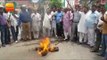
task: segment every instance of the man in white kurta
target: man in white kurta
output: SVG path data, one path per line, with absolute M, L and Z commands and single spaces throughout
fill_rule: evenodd
M 83 43 L 82 39 L 83 41 L 83 38 L 85 43 L 86 41 L 86 29 L 85 22 L 86 18 L 84 17 L 86 17 L 86 13 L 83 11 L 79 14 L 81 14 L 81 16 L 80 20 L 78 24 L 78 28 L 79 36 L 79 42 L 82 43 Z
M 35 12 L 31 14 L 31 17 L 33 21 L 32 22 L 32 27 L 34 38 L 39 38 L 40 25 L 41 21 L 41 15 L 39 13 Z
M 11 27 L 10 27 L 12 35 L 12 39 L 16 42 L 17 42 L 16 29 L 17 24 L 18 26 L 17 18 L 15 14 L 15 11 L 13 15 L 12 13 L 10 16 L 10 21 Z
M 96 6 L 94 5 L 93 4 L 92 8 L 91 12 L 90 10 L 91 14 L 90 13 L 85 22 L 85 24 L 87 28 L 88 41 L 88 43 L 91 48 L 94 47 L 95 43 L 95 30 L 97 26 L 95 25 L 97 25 L 99 16 L 96 12 Z
M 49 12 L 47 13 L 45 12 L 43 23 L 43 28 L 44 38 L 46 36 L 50 36 L 51 25 L 50 20 L 51 22 L 51 17 L 52 17 L 50 13 Z
M 57 12 L 53 10 L 54 11 L 51 11 L 52 20 L 51 23 L 51 29 L 52 27 L 51 31 L 52 29 L 51 34 L 53 35 L 54 33 L 55 37 L 57 37 L 56 30 L 56 26 L 55 15 Z

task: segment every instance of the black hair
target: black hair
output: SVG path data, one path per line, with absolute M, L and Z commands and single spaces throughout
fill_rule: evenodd
M 89 8 L 90 7 L 84 6 L 82 6 L 88 10 Z
M 6 9 L 4 8 L 3 7 L 3 12 L 6 13 L 7 13 Z
M 98 6 L 95 5 L 93 5 L 91 6 L 96 8 Z

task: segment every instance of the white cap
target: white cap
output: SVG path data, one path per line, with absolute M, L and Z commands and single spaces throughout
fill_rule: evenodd
M 22 7 L 26 7 L 26 5 L 22 5 Z

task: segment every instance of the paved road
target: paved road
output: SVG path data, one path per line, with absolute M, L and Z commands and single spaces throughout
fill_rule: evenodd
M 96 55 L 95 53 L 91 53 L 89 48 L 85 46 L 80 45 L 70 42 L 62 42 L 57 45 L 59 47 L 59 51 L 58 52 L 48 53 L 48 55 L 43 57 L 39 56 L 34 49 L 35 49 L 36 46 L 38 46 L 38 41 L 30 41 L 26 42 L 22 42 L 15 44 L 15 43 L 11 45 L 9 45 L 3 48 L 4 47 L 0 48 L 0 60 L 102 60 L 102 58 L 97 56 Z

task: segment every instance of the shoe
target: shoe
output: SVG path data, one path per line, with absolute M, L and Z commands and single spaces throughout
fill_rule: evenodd
M 66 40 L 68 39 L 64 39 L 64 41 Z
M 104 55 L 99 53 L 100 54 L 96 54 L 99 56 L 104 57 Z
M 79 45 L 82 45 L 84 43 L 78 42 Z
M 2 47 L 6 47 L 6 45 L 4 44 L 2 44 Z
M 69 39 L 65 38 L 64 41 L 68 40 Z
M 9 42 L 7 43 L 5 44 L 7 45 L 9 45 L 14 42 Z
M 18 43 L 18 41 L 15 41 L 15 43 Z
M 91 52 L 98 52 L 98 50 L 91 50 Z
M 90 48 L 94 48 L 94 46 L 90 46 Z
M 56 38 L 59 38 L 57 37 L 59 36 L 55 35 Z
M 99 48 L 98 48 L 94 46 L 91 51 L 92 52 L 99 52 Z

